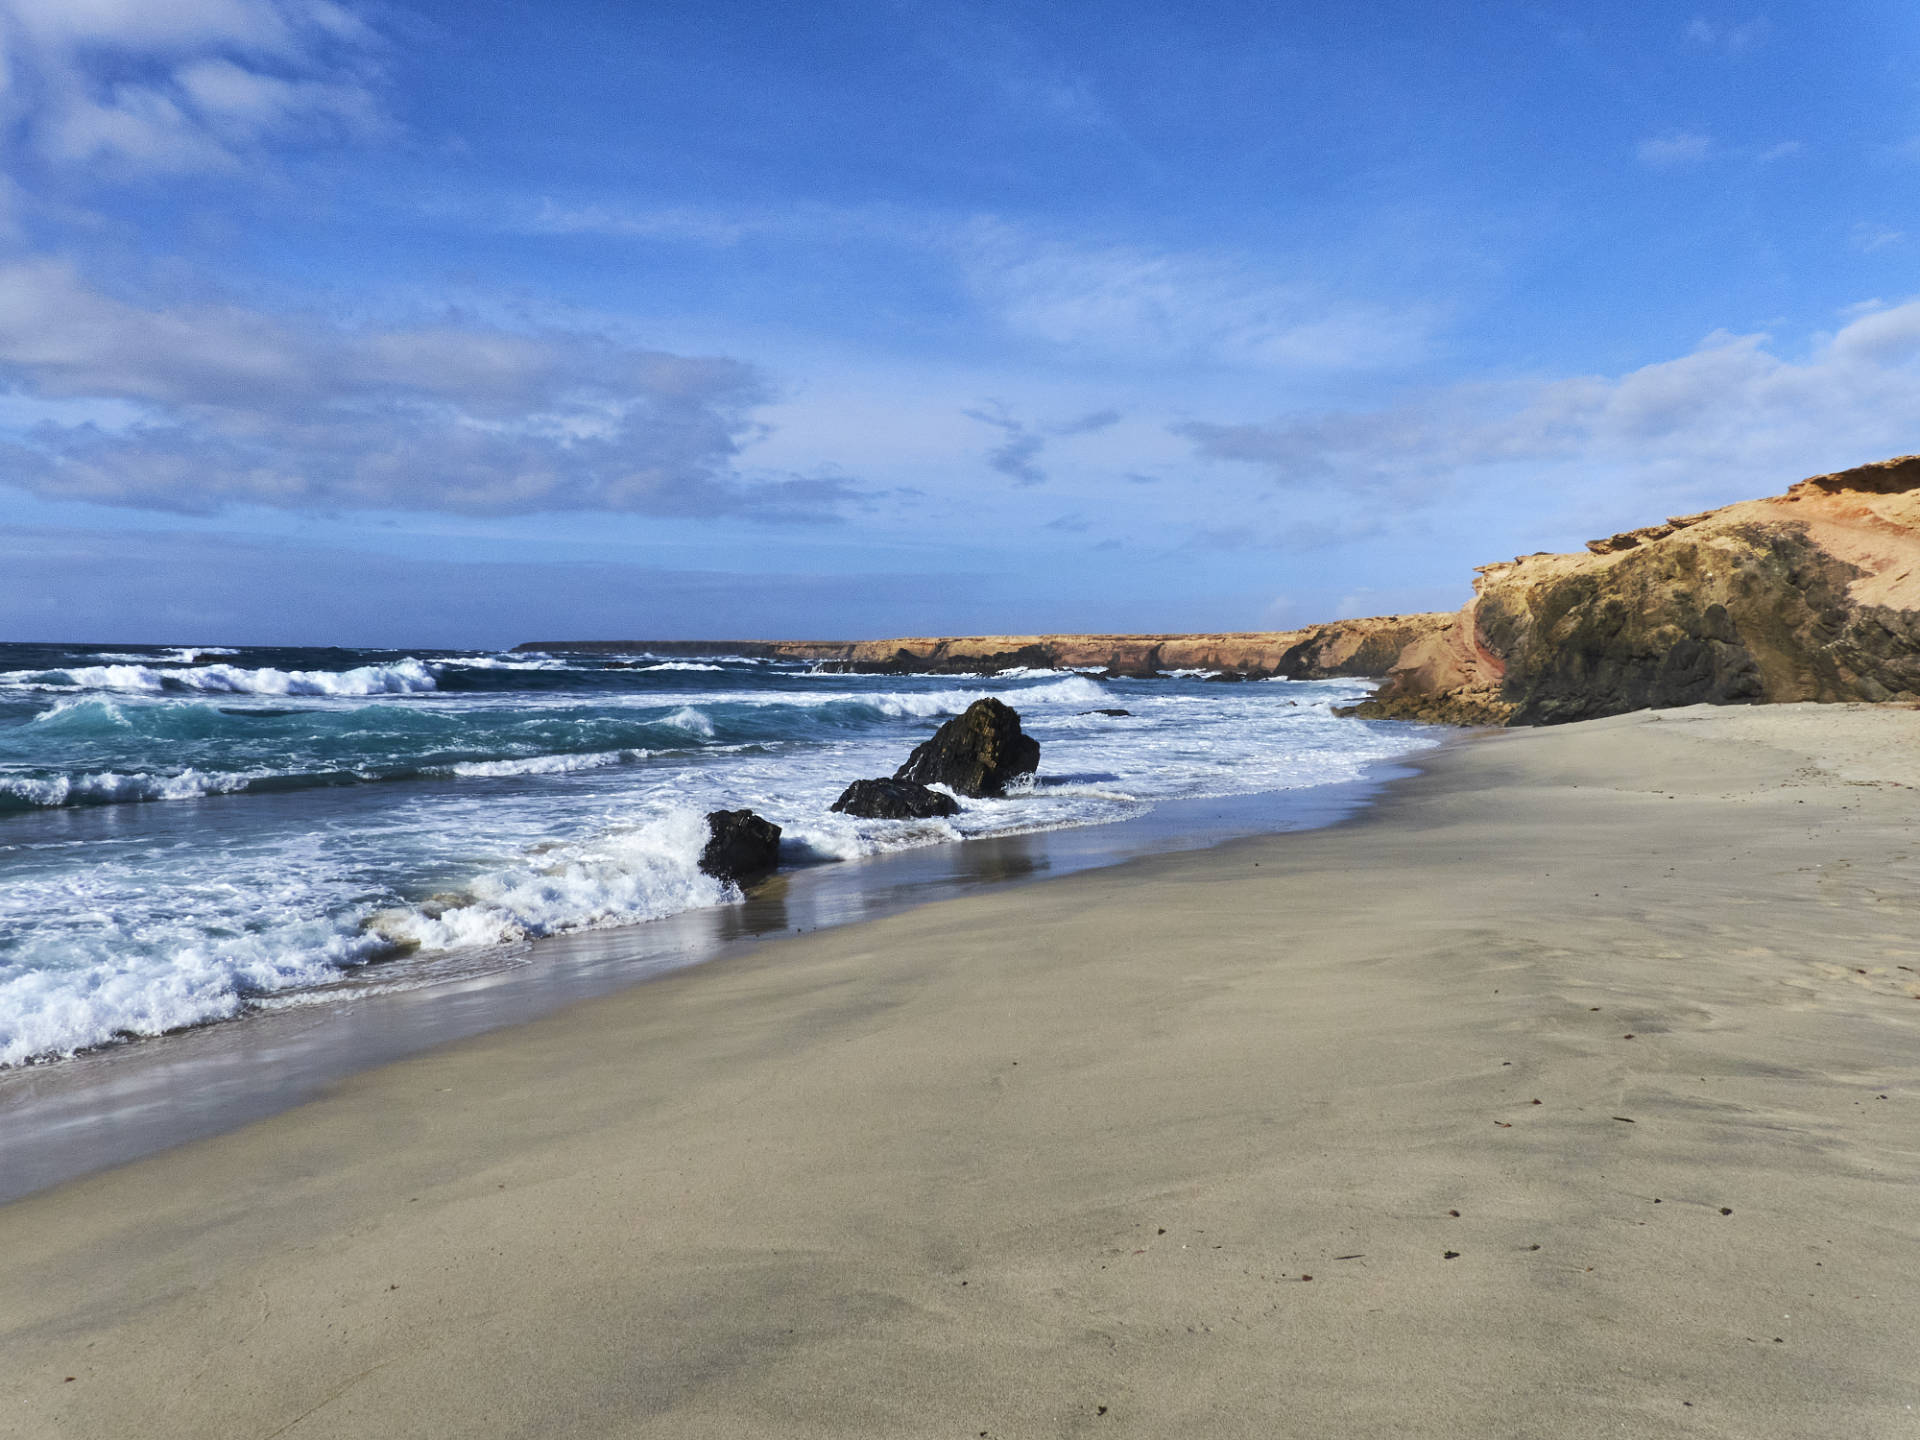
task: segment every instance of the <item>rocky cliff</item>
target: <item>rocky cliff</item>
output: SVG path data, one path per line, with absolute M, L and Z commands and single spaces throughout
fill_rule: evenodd
M 1446 628 L 1415 639 L 1395 662 L 1382 688 L 1357 714 L 1461 723 L 1549 724 L 1657 707 L 1692 704 L 1913 699 L 1920 695 L 1920 456 L 1908 456 L 1801 481 L 1780 497 L 1744 502 L 1589 542 L 1585 555 L 1538 554 L 1480 568 L 1473 598 Z
M 902 638 L 856 642 L 772 641 L 659 641 L 531 642 L 516 648 L 554 652 L 686 654 L 731 654 L 814 661 L 865 673 L 991 673 L 1010 668 L 1100 668 L 1127 675 L 1145 675 L 1176 669 L 1199 669 L 1258 678 L 1277 676 L 1294 679 L 1383 676 L 1408 645 L 1443 631 L 1455 618 L 1445 614 L 1421 614 L 1340 621 L 1288 631 L 1197 634 L 1072 634 Z

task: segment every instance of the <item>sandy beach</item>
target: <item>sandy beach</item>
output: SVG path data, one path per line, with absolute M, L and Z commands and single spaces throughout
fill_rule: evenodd
M 1920 1435 L 1920 925 L 1920 713 L 1902 706 L 1673 710 L 1476 738 L 1437 753 L 1360 817 L 1331 828 L 1127 864 L 775 943 L 350 1079 L 300 1109 L 0 1208 L 0 1435 L 30 1437 L 768 1436 L 1887 1437 Z

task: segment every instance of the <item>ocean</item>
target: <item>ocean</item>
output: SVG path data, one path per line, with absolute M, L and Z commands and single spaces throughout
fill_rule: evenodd
M 0 1068 L 43 1064 L 106 1045 L 275 1010 L 416 990 L 539 960 L 541 937 L 635 925 L 743 899 L 696 868 L 710 809 L 750 807 L 783 826 L 783 868 L 843 865 L 902 850 L 1127 820 L 1177 801 L 1336 787 L 1435 742 L 1430 730 L 1332 715 L 1371 688 L 1362 681 L 1213 683 L 1194 673 L 1141 681 L 1048 670 L 977 677 L 834 674 L 806 664 L 731 657 L 196 647 L 0 645 Z M 1033 785 L 999 800 L 965 800 L 954 818 L 919 822 L 852 820 L 827 808 L 850 780 L 889 775 L 938 725 L 987 693 L 1013 704 L 1043 749 Z

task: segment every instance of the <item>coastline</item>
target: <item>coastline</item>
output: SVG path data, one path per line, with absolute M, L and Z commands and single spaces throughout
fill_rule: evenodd
M 1905 1343 L 1920 1315 L 1909 1274 L 1920 1224 L 1920 955 L 1913 944 L 1920 716 L 1905 708 L 1787 706 L 1642 713 L 1445 747 L 1347 822 L 995 890 L 769 944 L 345 1080 L 300 1109 L 0 1208 L 0 1425 L 24 1435 L 1434 1435 L 1910 1435 L 1920 1402 Z
M 1296 789 L 1167 801 L 1128 819 L 972 838 L 785 870 L 754 888 L 743 902 L 698 908 L 643 922 L 535 938 L 476 952 L 454 952 L 429 965 L 407 958 L 358 966 L 327 986 L 270 997 L 268 1008 L 88 1051 L 55 1062 L 0 1070 L 0 1203 L 281 1113 L 366 1070 L 543 1015 L 794 934 L 872 920 L 949 897 L 1268 834 L 1336 824 L 1370 802 L 1395 776 L 1411 773 L 1426 750 L 1377 765 L 1369 778 Z

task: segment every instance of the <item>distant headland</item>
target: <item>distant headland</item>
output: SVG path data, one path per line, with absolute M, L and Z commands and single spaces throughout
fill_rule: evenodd
M 1779 496 L 1735 503 L 1594 540 L 1579 554 L 1537 553 L 1477 568 L 1474 598 L 1455 614 L 1412 614 L 1344 620 L 1287 631 L 1149 635 L 1081 634 L 924 637 L 860 641 L 539 641 L 516 647 L 530 651 L 726 654 L 809 661 L 861 673 L 992 673 L 1016 667 L 1102 669 L 1109 677 L 1146 677 L 1175 670 L 1205 670 L 1219 679 L 1378 677 L 1382 688 L 1351 712 L 1363 716 L 1467 724 L 1550 724 L 1687 704 L 1920 701 L 1920 455 L 1908 455 L 1802 480 Z
M 948 673 L 989 674 L 1012 668 L 1100 668 L 1118 677 L 1141 678 L 1177 670 L 1201 670 L 1232 679 L 1383 677 L 1409 645 L 1443 631 L 1454 618 L 1443 612 L 1338 621 L 1287 631 L 1192 634 L 1071 634 L 896 638 L 861 641 L 537 641 L 515 647 L 522 651 L 577 653 L 645 653 L 657 655 L 731 655 L 816 662 L 857 673 Z

